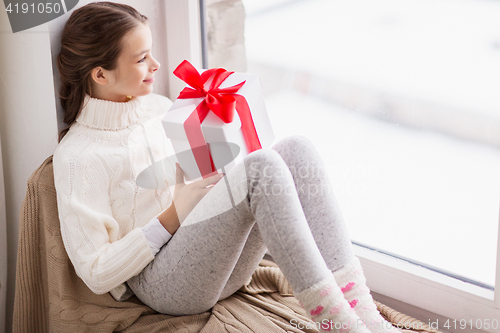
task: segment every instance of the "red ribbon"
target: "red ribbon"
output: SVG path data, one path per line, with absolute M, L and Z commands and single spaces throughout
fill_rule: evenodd
M 172 73 L 191 86 L 183 89 L 177 99 L 204 98 L 203 100 L 191 114 L 184 123 L 184 127 L 187 137 L 199 169 L 203 178 L 211 176 L 216 170 L 207 144 L 200 127 L 210 110 L 226 123 L 232 123 L 235 109 L 237 111 L 241 121 L 242 127 L 242 132 L 248 151 L 251 152 L 262 148 L 255 127 L 248 104 L 244 96 L 235 93 L 245 84 L 245 81 L 233 86 L 225 88 L 219 88 L 223 81 L 234 72 L 229 72 L 222 68 L 209 69 L 200 74 L 188 61 L 184 60 Z M 208 91 L 205 87 L 207 83 L 210 83 Z

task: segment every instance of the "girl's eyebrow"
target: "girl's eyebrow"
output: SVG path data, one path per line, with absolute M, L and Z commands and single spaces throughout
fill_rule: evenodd
M 150 49 L 148 49 L 143 51 L 142 51 L 139 53 L 133 56 L 133 58 L 137 57 L 141 55 L 150 51 Z

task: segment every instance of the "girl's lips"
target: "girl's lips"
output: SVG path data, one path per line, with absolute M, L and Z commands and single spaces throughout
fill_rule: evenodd
M 154 76 L 153 78 L 146 80 L 142 81 L 148 83 L 153 83 L 154 81 Z

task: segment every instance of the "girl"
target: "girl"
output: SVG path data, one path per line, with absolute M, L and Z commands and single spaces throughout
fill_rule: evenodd
M 68 127 L 62 131 L 53 158 L 54 173 L 62 235 L 67 253 L 78 275 L 95 294 L 109 293 L 119 302 L 134 294 L 144 303 L 159 312 L 171 315 L 186 315 L 208 311 L 217 301 L 227 298 L 247 283 L 267 249 L 286 277 L 306 312 L 326 332 L 397 332 L 378 312 L 366 284 L 359 261 L 355 256 L 320 156 L 309 140 L 300 136 L 292 136 L 278 142 L 270 149 L 262 149 L 249 154 L 225 175 L 235 197 L 242 198 L 236 206 L 220 210 L 226 189 L 220 174 L 185 185 L 182 169 L 177 165 L 175 186 L 172 194 L 168 186 L 159 186 L 153 190 L 140 188 L 136 182 L 137 176 L 151 164 L 168 156 L 168 142 L 160 121 L 172 103 L 167 98 L 153 93 L 154 75 L 161 65 L 153 58 L 151 33 L 146 18 L 130 6 L 107 2 L 95 2 L 75 10 L 68 20 L 63 31 L 57 64 L 61 79 L 60 97 Z

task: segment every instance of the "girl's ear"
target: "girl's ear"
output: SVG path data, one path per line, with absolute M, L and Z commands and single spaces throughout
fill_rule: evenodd
M 91 76 L 93 81 L 98 84 L 103 85 L 105 85 L 108 81 L 109 80 L 105 77 L 104 70 L 102 67 L 95 67 L 91 72 Z

